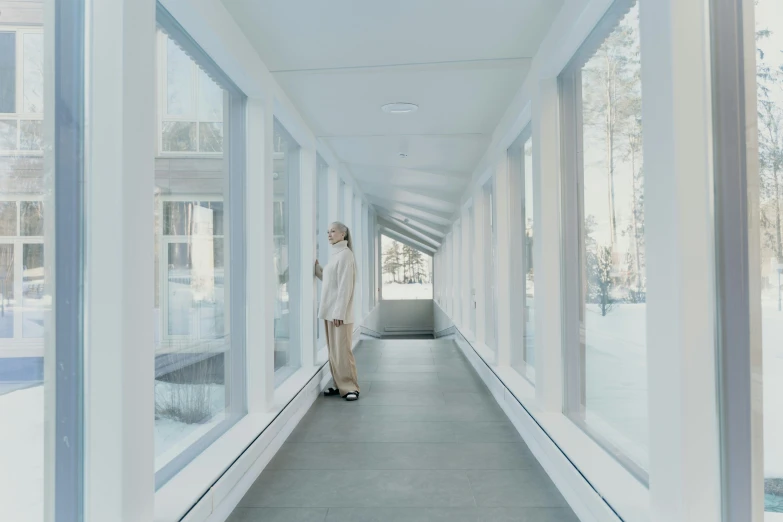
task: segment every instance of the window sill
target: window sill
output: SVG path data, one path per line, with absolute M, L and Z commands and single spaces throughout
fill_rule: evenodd
M 178 522 L 193 507 L 197 504 L 203 495 L 209 491 L 262 432 L 268 428 L 321 369 L 322 365 L 301 368 L 289 377 L 275 392 L 272 408 L 269 412 L 248 414 L 239 421 L 155 493 L 155 522 Z

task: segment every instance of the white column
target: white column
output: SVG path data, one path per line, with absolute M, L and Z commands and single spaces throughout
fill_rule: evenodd
M 512 319 L 510 315 L 512 294 L 511 253 L 510 248 L 512 236 L 511 230 L 511 196 L 508 161 L 500 161 L 495 170 L 495 220 L 497 245 L 496 246 L 496 296 L 497 302 L 495 306 L 497 326 L 497 365 L 509 366 L 511 362 L 511 323 Z
M 153 327 L 154 279 L 154 207 L 153 203 L 155 140 L 155 53 L 156 33 L 154 0 L 103 0 L 90 4 L 91 44 L 89 88 L 90 101 L 85 192 L 86 208 L 85 217 L 86 365 L 85 401 L 86 413 L 86 504 L 86 521 L 134 522 L 152 520 L 154 515 L 154 331 Z
M 645 175 L 645 222 L 647 269 L 647 346 L 650 443 L 649 473 L 651 512 L 653 522 L 690 522 L 696 520 L 721 520 L 720 471 L 716 405 L 714 258 L 713 239 L 715 225 L 712 210 L 712 155 L 708 2 L 661 1 L 640 3 L 641 68 L 642 72 Z
M 314 274 L 315 248 L 316 236 L 315 231 L 316 185 L 316 150 L 312 148 L 302 148 L 300 154 L 300 182 L 299 186 L 300 206 L 299 212 L 300 228 L 300 254 L 302 281 L 300 298 L 301 308 L 301 355 L 302 367 L 312 366 L 315 360 L 316 346 L 315 316 L 316 310 L 315 298 L 317 294 Z
M 559 101 L 557 78 L 542 80 L 539 84 L 538 98 L 532 99 L 533 173 L 534 211 L 534 245 L 533 249 L 535 276 L 535 336 L 536 396 L 542 408 L 551 412 L 561 412 L 563 405 L 563 370 L 562 347 L 561 282 L 560 208 L 562 196 L 560 190 L 559 117 Z
M 269 193 L 267 178 L 271 178 L 267 169 L 267 146 L 272 146 L 271 128 L 267 126 L 267 110 L 264 99 L 249 99 L 247 105 L 247 166 L 245 211 L 247 223 L 245 236 L 247 261 L 246 279 L 247 319 L 246 362 L 248 413 L 266 412 L 269 398 L 274 392 L 273 338 L 269 335 L 274 329 L 265 318 L 274 316 L 269 308 L 268 297 L 275 290 L 268 285 L 272 282 L 267 276 L 271 268 L 272 251 L 267 232 L 272 230 L 272 225 L 268 220 L 271 215 L 266 204 Z

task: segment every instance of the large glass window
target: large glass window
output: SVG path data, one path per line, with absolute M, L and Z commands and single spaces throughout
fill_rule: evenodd
M 638 7 L 622 1 L 617 2 L 585 44 L 561 78 L 566 177 L 564 202 L 566 265 L 564 286 L 566 294 L 567 412 L 571 418 L 614 452 L 629 469 L 643 478 L 648 464 L 647 376 L 646 365 L 646 301 L 641 96 Z
M 476 318 L 477 308 L 476 295 L 475 272 L 475 207 L 471 206 L 468 212 L 468 231 L 467 235 L 469 244 L 468 245 L 467 267 L 468 273 L 469 299 L 469 321 L 471 332 L 476 336 Z
M 383 281 L 382 292 L 383 300 L 406 300 L 433 299 L 432 269 L 433 263 L 433 257 L 387 236 L 381 235 Z
M 497 251 L 495 188 L 494 179 L 484 186 L 484 229 L 483 246 L 485 254 L 484 260 L 484 282 L 485 294 L 484 298 L 485 306 L 485 329 L 484 342 L 488 348 L 497 352 L 497 321 L 496 312 L 497 294 L 496 289 Z
M 206 55 L 175 28 L 170 20 L 162 18 L 158 36 L 158 111 L 162 125 L 159 129 L 162 156 L 156 157 L 154 250 L 155 254 L 155 450 L 156 484 L 161 486 L 244 414 L 244 328 L 241 301 L 230 307 L 233 288 L 244 283 L 240 280 L 232 280 L 232 274 L 241 277 L 244 259 L 231 255 L 231 239 L 243 239 L 243 181 L 242 159 L 233 157 L 231 149 L 239 151 L 244 136 L 239 125 L 236 134 L 223 138 L 224 113 L 241 115 L 244 108 L 244 97 L 228 79 L 223 77 Z M 209 152 L 209 156 L 173 157 L 170 152 Z M 205 121 L 211 121 L 220 131 L 209 135 Z
M 755 7 L 757 58 L 759 149 L 761 249 L 761 305 L 762 321 L 764 436 L 764 479 L 765 507 L 769 520 L 777 520 L 775 513 L 783 513 L 783 411 L 783 220 L 780 213 L 783 203 L 783 4 L 774 0 L 758 0 Z
M 274 132 L 274 165 L 273 174 L 274 200 L 274 218 L 273 231 L 275 279 L 277 286 L 275 298 L 274 319 L 275 352 L 274 357 L 276 384 L 280 384 L 301 366 L 301 349 L 299 331 L 299 265 L 299 230 L 298 226 L 299 202 L 300 147 L 281 124 L 275 119 Z
M 12 156 L 25 153 L 35 155 L 42 155 L 43 125 L 43 73 L 44 69 L 43 50 L 43 35 L 36 14 L 27 15 L 32 26 L 25 28 L 26 22 L 18 27 L 0 26 L 0 155 Z
M 44 244 L 52 245 L 54 228 L 45 224 L 44 199 L 52 195 L 54 178 L 43 163 L 43 121 L 53 113 L 48 109 L 44 112 L 43 94 L 44 78 L 42 4 L 30 1 L 30 6 L 16 19 L 17 26 L 0 22 L 0 420 L 0 520 L 38 522 L 44 520 L 45 478 L 45 422 L 53 419 L 54 412 L 45 411 L 44 374 L 44 334 L 53 327 L 47 321 L 54 299 L 49 275 L 54 267 L 44 265 L 46 250 Z M 56 385 L 52 379 L 46 387 Z
M 519 260 L 513 262 L 511 267 L 516 287 L 512 291 L 512 338 L 521 340 L 511 344 L 511 365 L 522 375 L 534 382 L 535 378 L 534 266 L 533 261 L 534 218 L 533 213 L 534 200 L 533 193 L 532 146 L 531 131 L 527 129 L 508 150 L 508 163 L 516 205 L 512 205 L 512 259 Z
M 328 164 L 317 154 L 316 185 L 317 194 L 316 213 L 316 259 L 323 264 L 328 263 L 329 251 L 329 245 L 327 235 L 327 230 L 329 225 L 328 208 Z M 319 348 L 324 338 L 324 325 L 322 321 L 318 320 L 318 312 L 317 307 L 321 297 L 322 288 L 319 282 L 317 288 L 316 314 L 316 329 Z
M 209 75 L 192 60 L 178 43 L 161 32 L 159 36 L 159 69 L 162 79 L 162 85 L 159 91 L 159 113 L 160 117 L 159 150 L 166 153 L 179 154 L 195 153 L 217 155 L 223 152 L 223 117 L 224 97 L 223 90 Z

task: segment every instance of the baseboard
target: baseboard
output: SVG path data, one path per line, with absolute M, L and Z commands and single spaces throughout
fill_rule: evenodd
M 438 331 L 434 333 L 434 337 L 437 339 L 438 338 L 446 337 L 452 335 L 456 335 L 457 333 L 457 328 L 456 326 L 452 326 L 445 329 Z

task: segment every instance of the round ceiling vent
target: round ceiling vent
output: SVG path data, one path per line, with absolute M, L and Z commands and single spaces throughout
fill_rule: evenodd
M 387 113 L 393 114 L 397 114 L 410 113 L 414 112 L 418 109 L 418 105 L 412 103 L 402 102 L 396 102 L 394 103 L 390 103 L 382 106 L 382 110 Z

